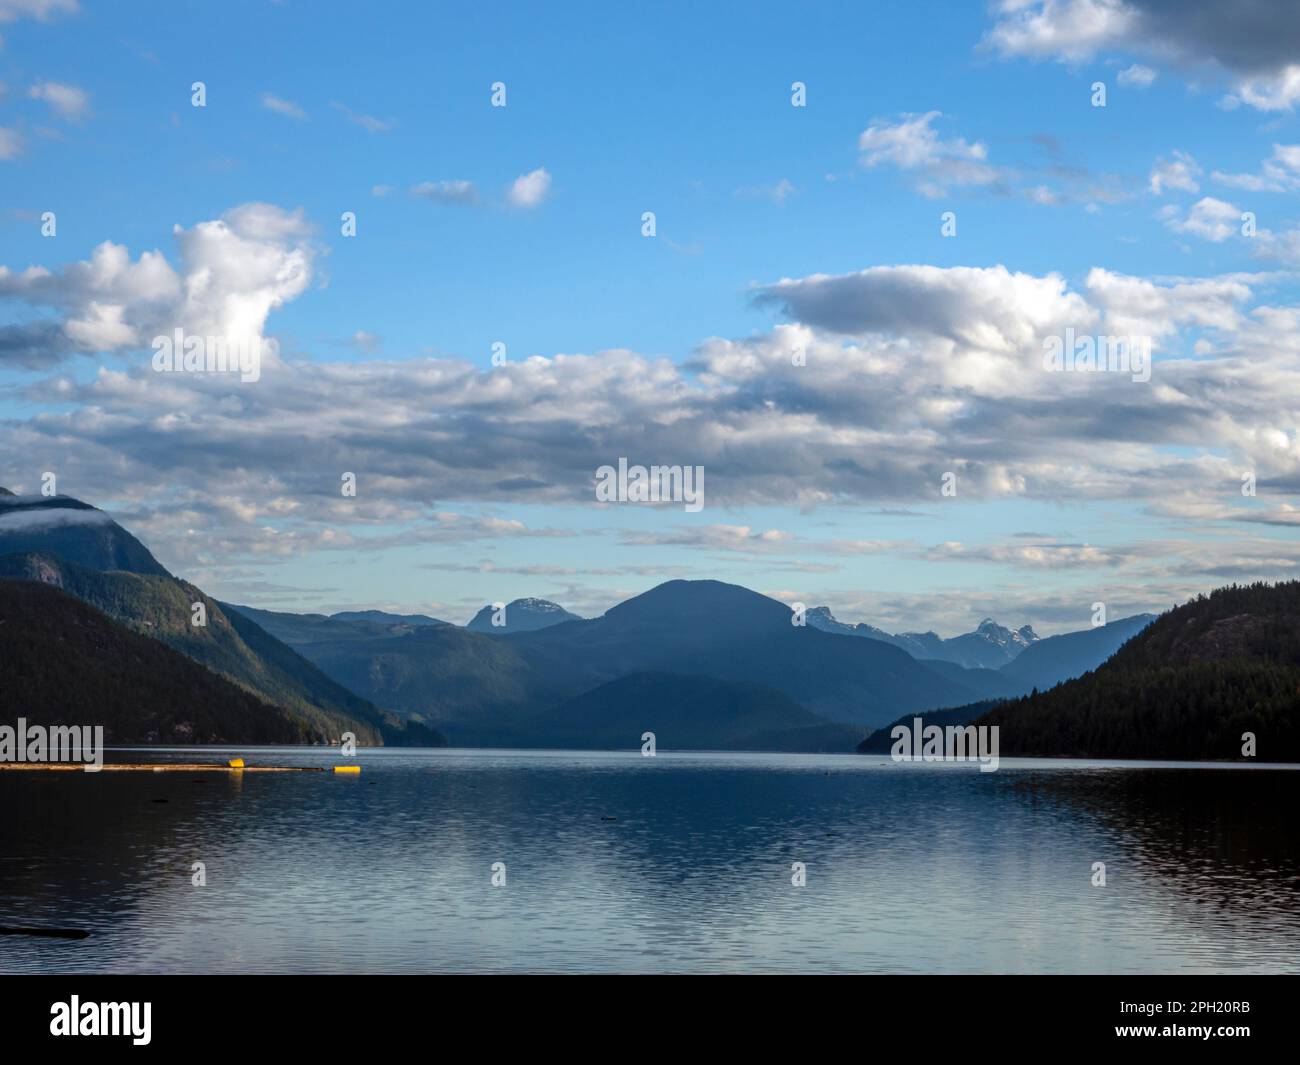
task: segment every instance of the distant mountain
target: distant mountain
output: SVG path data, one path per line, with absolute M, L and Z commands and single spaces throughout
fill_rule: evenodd
M 1012 631 L 988 618 L 984 618 L 975 631 L 943 641 L 943 653 L 937 656 L 964 666 L 995 669 L 1014 659 L 1039 639 L 1030 625 L 1026 625 Z
M 466 626 L 469 630 L 490 635 L 502 635 L 536 630 L 570 621 L 581 619 L 553 602 L 534 598 L 520 598 L 505 604 L 503 621 L 504 625 L 493 625 L 493 618 L 496 613 L 491 605 L 484 606 Z
M 304 743 L 315 738 L 305 721 L 216 675 L 163 643 L 134 632 L 58 588 L 37 582 L 0 579 L 0 653 L 4 682 L 0 687 L 0 721 L 11 725 L 21 716 L 30 724 L 103 726 L 107 743 Z
M 738 586 L 710 580 L 676 581 L 664 583 L 609 610 L 603 617 L 504 638 L 540 677 L 581 685 L 583 690 L 631 673 L 648 671 L 709 676 L 718 679 L 765 684 L 783 692 L 802 706 L 831 721 L 857 725 L 881 724 L 903 711 L 972 702 L 984 693 L 953 677 L 938 674 L 899 649 L 874 640 L 849 638 L 791 624 L 791 610 L 780 602 Z
M 1103 626 L 1050 637 L 1037 641 L 998 671 L 1003 675 L 1017 680 L 1026 691 L 1032 688 L 1045 690 L 1065 680 L 1074 678 L 1094 669 L 1116 652 L 1125 642 L 1141 631 L 1155 619 L 1155 614 L 1140 614 L 1115 621 Z
M 361 610 L 357 611 L 344 611 L 329 615 L 330 619 L 340 621 L 361 621 L 384 625 L 405 625 L 416 626 L 441 625 L 449 623 L 421 614 L 398 614 L 377 610 Z
M 842 635 L 867 637 L 900 646 L 896 637 L 886 631 L 863 623 L 851 624 L 838 621 L 833 615 L 829 607 L 824 605 L 806 609 L 805 616 L 807 624 L 824 631 Z
M 657 749 L 701 750 L 852 751 L 860 732 L 849 726 L 833 724 L 803 708 L 783 693 L 765 685 L 718 680 L 706 677 L 647 672 L 631 674 L 583 693 L 528 721 L 522 737 L 535 746 L 637 750 L 646 731 L 654 733 Z
M 1270 585 L 1231 586 L 1197 598 L 1155 619 L 1094 671 L 1045 691 L 1001 704 L 976 722 L 1000 727 L 1001 754 L 1164 759 L 1240 759 L 1244 733 L 1255 734 L 1259 761 L 1300 761 L 1300 581 Z
M 336 681 L 380 705 L 437 726 L 455 744 L 496 745 L 547 740 L 529 722 L 568 701 L 611 682 L 637 673 L 684 674 L 767 686 L 824 720 L 865 729 L 910 710 L 967 703 L 992 695 L 1019 693 L 1015 682 L 990 671 L 967 671 L 943 662 L 931 669 L 897 648 L 868 640 L 848 639 L 793 624 L 786 605 L 741 587 L 714 581 L 672 581 L 614 607 L 602 617 L 493 636 L 452 626 L 383 626 L 240 609 L 286 641 Z
M 964 706 L 905 715 L 871 733 L 856 746 L 857 753 L 890 754 L 895 742 L 891 735 L 893 728 L 904 724 L 910 729 L 914 728 L 915 719 L 919 717 L 922 721 L 921 730 L 931 725 L 943 727 L 970 723 L 1000 704 L 1002 700 L 995 699 L 976 702 Z
M 406 719 L 439 725 L 457 745 L 492 743 L 519 719 L 549 706 L 574 690 L 555 691 L 532 675 L 530 667 L 506 643 L 454 625 L 418 626 L 266 611 L 242 606 L 230 608 L 251 618 L 343 686 L 401 714 Z
M 226 609 L 235 611 L 249 618 L 278 639 L 296 649 L 327 641 L 350 639 L 362 639 L 406 633 L 423 626 L 401 621 L 381 621 L 372 619 L 374 615 L 394 618 L 398 615 L 384 615 L 381 611 L 349 612 L 354 615 L 365 614 L 370 616 L 365 617 L 341 615 L 303 614 L 265 610 L 236 604 L 222 604 Z
M 27 553 L 0 557 L 0 577 L 37 582 L 58 587 L 141 635 L 150 636 L 294 716 L 313 742 L 334 742 L 346 731 L 352 731 L 361 743 L 437 743 L 440 738 L 406 726 L 399 718 L 385 716 L 375 706 L 342 687 L 250 620 L 233 611 L 228 614 L 221 605 L 194 586 L 162 573 L 100 572 L 49 554 Z M 204 604 L 207 625 L 193 625 L 194 603 Z
M 899 647 L 918 660 L 936 659 L 972 669 L 997 669 L 1015 658 L 1039 639 L 1030 625 L 1012 631 L 987 618 L 983 620 L 975 631 L 946 640 L 931 632 L 909 632 L 896 634 L 862 623 L 851 625 L 837 621 L 827 606 L 819 606 L 805 612 L 808 624 L 823 631 L 873 639 Z
M 143 544 L 103 512 L 81 501 L 67 497 L 18 496 L 4 489 L 0 499 L 0 555 L 34 552 L 54 555 L 90 569 L 105 571 L 113 570 L 162 576 L 170 576 Z

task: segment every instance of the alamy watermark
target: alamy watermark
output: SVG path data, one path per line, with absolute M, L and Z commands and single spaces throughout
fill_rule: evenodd
M 914 717 L 912 725 L 900 724 L 891 728 L 890 737 L 895 741 L 890 755 L 895 762 L 976 761 L 980 762 L 980 772 L 995 772 L 999 766 L 999 726 L 958 725 L 954 726 L 925 725 L 922 717 Z
M 142 1046 L 151 1043 L 151 1002 L 83 1002 L 74 994 L 68 1002 L 58 1001 L 51 1005 L 51 1019 L 49 1029 L 51 1036 L 92 1036 L 131 1037 L 133 1045 Z
M 1043 368 L 1050 372 L 1067 372 L 1090 373 L 1108 372 L 1129 373 L 1134 382 L 1148 382 L 1151 375 L 1151 337 L 1142 335 L 1096 336 L 1089 334 L 1076 334 L 1073 327 L 1067 327 L 1062 336 L 1052 335 L 1043 340 Z
M 25 718 L 19 717 L 16 726 L 0 725 L 0 762 L 33 763 L 84 763 L 87 771 L 96 771 L 103 767 L 104 738 L 104 726 L 54 726 L 28 725 Z
M 692 513 L 700 511 L 704 504 L 704 466 L 655 466 L 629 465 L 626 457 L 619 457 L 617 468 L 606 464 L 596 470 L 596 499 L 600 502 L 684 502 L 684 510 Z
M 273 357 L 278 356 L 278 342 L 271 338 L 263 338 L 257 335 L 238 337 L 230 336 L 186 334 L 182 328 L 176 328 L 171 335 L 157 335 L 150 344 L 154 351 L 152 366 L 155 372 L 238 373 L 242 382 L 251 383 L 260 380 L 263 348 Z

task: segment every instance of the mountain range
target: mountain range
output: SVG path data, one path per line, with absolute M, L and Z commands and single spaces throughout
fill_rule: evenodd
M 1012 631 L 986 617 L 974 631 L 945 640 L 933 632 L 909 632 L 894 634 L 864 623 L 850 625 L 836 620 L 828 607 L 820 606 L 807 610 L 807 623 L 823 631 L 878 640 L 901 648 L 918 660 L 941 660 L 967 668 L 997 669 L 1010 662 L 1039 639 L 1030 625 Z
M 931 670 L 898 648 L 872 640 L 845 639 L 810 627 L 793 627 L 788 606 L 747 589 L 714 581 L 671 581 L 616 606 L 599 618 L 573 620 L 491 636 L 465 628 L 374 625 L 363 632 L 335 623 L 315 623 L 307 630 L 298 615 L 256 611 L 249 615 L 341 683 L 377 704 L 435 726 L 457 744 L 550 743 L 548 710 L 631 674 L 693 676 L 748 685 L 745 691 L 756 704 L 776 705 L 779 696 L 823 724 L 849 725 L 859 730 L 906 710 L 971 700 L 985 693 L 986 677 L 973 677 L 969 686 L 958 676 Z M 628 721 L 628 744 L 654 723 Z M 787 723 L 791 730 L 817 723 L 792 712 Z M 1002 695 L 1020 690 L 1002 682 Z
M 401 715 L 436 726 L 454 744 L 544 746 L 590 746 L 614 724 L 625 745 L 635 745 L 643 731 L 656 731 L 643 693 L 661 689 L 665 701 L 680 701 L 687 677 L 744 686 L 726 695 L 738 723 L 729 733 L 734 747 L 749 720 L 770 719 L 772 707 L 785 706 L 785 727 L 754 726 L 772 749 L 820 749 L 833 742 L 850 751 L 863 733 L 902 714 L 1017 696 L 1033 686 L 1003 669 L 967 668 L 943 659 L 919 660 L 894 644 L 810 625 L 795 626 L 788 606 L 744 588 L 715 581 L 670 581 L 616 606 L 600 618 L 568 620 L 493 636 L 453 626 L 414 626 L 389 622 L 360 625 L 323 617 L 238 608 L 344 686 Z M 1063 680 L 1103 661 L 1144 619 L 1126 619 L 1125 623 L 1030 643 L 1029 648 L 1050 645 L 1035 676 L 1060 656 L 1056 680 Z M 702 721 L 687 733 L 674 724 L 673 742 L 685 747 L 710 742 L 712 722 Z M 994 647 L 1009 630 L 990 625 L 971 637 Z M 601 706 L 602 730 L 592 724 L 595 706 Z M 747 712 L 737 709 L 742 696 L 752 704 Z M 635 676 L 635 686 L 618 683 Z
M 160 652 L 200 666 L 265 707 L 269 727 L 308 742 L 331 742 L 350 730 L 364 743 L 549 746 L 634 748 L 649 731 L 665 749 L 853 750 L 862 736 L 909 715 L 942 712 L 948 721 L 995 714 L 1024 714 L 1054 687 L 1098 668 L 1152 622 L 1150 614 L 1040 640 L 1028 624 L 1012 631 L 986 618 L 974 631 L 946 640 L 933 633 L 890 634 L 867 624 L 843 625 L 825 606 L 808 611 L 802 626 L 786 604 L 742 587 L 711 580 L 667 581 L 592 618 L 581 618 L 549 601 L 529 598 L 483 608 L 463 628 L 430 616 L 367 610 L 299 614 L 220 602 L 166 571 L 142 543 L 102 512 L 70 497 L 35 498 L 2 494 L 0 502 L 0 594 L 24 609 L 35 607 L 12 589 L 33 582 L 62 590 L 131 636 L 149 638 Z M 230 721 L 213 709 L 193 733 L 239 737 L 249 711 L 247 701 L 232 701 Z M 171 718 L 144 728 L 144 734 L 184 735 L 186 721 Z

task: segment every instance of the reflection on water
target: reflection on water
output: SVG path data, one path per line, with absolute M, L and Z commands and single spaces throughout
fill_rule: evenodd
M 707 971 L 1038 972 L 1296 971 L 1300 963 L 1300 835 L 1292 818 L 1300 775 L 1287 769 L 1117 768 L 1091 763 L 1004 761 L 999 772 L 853 756 L 744 755 L 384 750 L 362 752 L 363 774 L 0 774 L 0 925 L 80 927 L 93 933 L 83 942 L 0 936 L 1 972 Z M 299 749 L 244 751 L 252 761 L 336 765 L 337 753 Z M 193 749 L 118 757 L 193 760 Z M 791 886 L 791 863 L 806 863 L 807 887 Z M 1093 888 L 1091 866 L 1105 861 L 1108 885 Z M 490 884 L 494 862 L 506 863 L 506 886 Z M 192 886 L 191 866 L 206 865 L 207 886 Z

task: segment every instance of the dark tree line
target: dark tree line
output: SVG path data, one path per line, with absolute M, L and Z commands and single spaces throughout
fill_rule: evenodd
M 1300 761 L 1300 582 L 1224 587 L 1164 614 L 1095 671 L 1046 691 L 1006 702 L 980 719 L 980 723 L 1000 725 L 1001 754 L 1166 759 L 1235 759 L 1243 757 L 1243 733 L 1254 733 L 1257 745 L 1254 756 L 1258 761 Z

